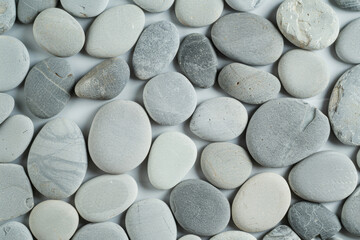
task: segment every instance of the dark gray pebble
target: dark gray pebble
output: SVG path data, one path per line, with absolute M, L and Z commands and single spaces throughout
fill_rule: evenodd
M 334 0 L 339 7 L 350 10 L 356 11 L 360 11 L 360 0 Z

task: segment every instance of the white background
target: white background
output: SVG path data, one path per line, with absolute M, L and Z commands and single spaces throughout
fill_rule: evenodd
M 108 102 L 83 99 L 73 96 L 63 111 L 55 117 L 64 117 L 74 120 L 82 130 L 86 139 L 93 118 L 98 109 Z M 334 50 L 334 46 L 315 52 L 326 60 L 331 74 L 330 84 L 324 92 L 316 97 L 304 100 L 318 107 L 327 114 L 328 99 L 335 83 L 340 76 L 353 65 L 343 63 L 339 60 Z M 32 25 L 24 25 L 16 22 L 13 28 L 5 33 L 21 40 L 29 50 L 31 62 L 31 66 L 50 56 L 35 43 L 32 31 Z M 159 198 L 168 203 L 170 191 L 163 191 L 155 189 L 149 182 L 147 174 L 147 159 L 139 167 L 129 173 L 137 180 L 139 187 L 139 192 L 137 200 L 148 198 Z M 174 6 L 168 11 L 161 13 L 146 13 L 146 25 L 162 20 L 168 20 L 174 23 L 180 32 L 181 40 L 188 34 L 196 32 L 203 33 L 210 37 L 210 27 L 196 28 L 185 27 L 179 23 L 175 16 Z M 90 57 L 83 50 L 80 54 L 67 58 L 72 67 L 75 76 L 78 80 L 93 67 L 103 60 Z M 15 98 L 16 104 L 13 114 L 25 114 L 33 120 L 35 127 L 35 136 L 48 120 L 42 120 L 32 115 L 25 105 L 23 83 L 17 89 L 7 92 Z M 208 142 L 201 140 L 189 131 L 189 120 L 182 125 L 171 127 L 160 126 L 152 122 L 153 140 L 160 134 L 167 131 L 180 131 L 191 137 L 195 142 L 199 151 L 199 155 Z M 135 78 L 133 73 L 129 82 L 117 99 L 126 99 L 135 101 L 142 104 L 142 91 L 146 82 Z M 355 162 L 358 148 L 343 145 L 331 134 L 329 141 L 321 150 L 335 150 L 346 154 Z M 265 0 L 264 4 L 252 12 L 271 20 L 275 24 L 276 11 L 282 0 Z M 337 7 L 332 0 L 323 0 L 332 6 L 339 16 L 341 28 L 352 20 L 360 16 L 360 12 L 353 12 L 344 10 Z M 217 84 L 209 89 L 196 88 L 199 103 L 211 98 L 226 95 Z M 254 168 L 252 174 L 269 171 L 279 173 L 286 178 L 290 168 L 272 169 L 263 168 L 254 162 Z M 95 166 L 89 157 L 88 171 L 84 181 L 105 173 Z M 204 179 L 200 166 L 198 157 L 196 164 L 185 178 L 199 178 Z M 340 216 L 342 202 L 324 204 Z M 218 70 L 232 62 L 218 52 L 219 62 Z M 131 0 L 110 0 L 108 8 L 132 2 Z M 270 72 L 277 76 L 277 63 L 259 68 Z M 94 19 L 77 19 L 86 31 Z M 231 203 L 238 189 L 222 191 L 228 198 Z M 173 71 L 180 71 L 176 59 L 164 72 Z M 124 213 L 110 220 L 124 226 Z M 28 150 L 23 156 L 14 162 L 22 165 L 26 168 L 26 161 Z M 354 239 L 356 238 L 343 231 L 336 236 L 346 239 Z M 34 189 L 35 201 L 37 203 L 46 199 Z M 248 110 L 250 117 L 258 106 L 244 104 Z M 244 134 L 233 142 L 245 147 Z M 132 50 L 130 52 L 122 56 L 131 66 Z M 28 225 L 28 213 L 27 215 L 14 219 Z M 294 47 L 285 39 L 285 52 Z M 223 14 L 224 16 L 232 11 L 226 4 Z M 283 89 L 279 97 L 290 97 Z M 178 226 L 179 237 L 185 234 L 182 229 Z M 228 229 L 236 229 L 231 220 Z M 265 232 L 253 235 L 261 239 Z M 73 196 L 65 200 L 73 204 Z M 81 219 L 80 226 L 85 225 L 85 221 Z M 293 196 L 293 201 L 299 200 Z

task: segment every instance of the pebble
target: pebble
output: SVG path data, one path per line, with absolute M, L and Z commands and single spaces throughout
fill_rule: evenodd
M 30 118 L 24 115 L 15 115 L 8 118 L 0 125 L 0 138 L 1 142 L 0 149 L 0 163 L 12 162 L 22 155 L 29 145 L 32 139 L 34 132 L 34 127 L 33 123 Z
M 24 79 L 29 69 L 30 63 L 30 59 L 28 51 L 24 44 L 19 40 L 13 37 L 4 35 L 5 36 L 0 36 L 0 92 L 7 91 L 16 88 Z M 0 12 L 1 10 L 1 1 L 0 3 Z
M 293 44 L 298 47 L 309 50 L 319 50 L 328 47 L 334 43 L 339 33 L 339 20 L 335 11 L 327 4 L 321 0 L 286 0 L 278 7 L 276 18 L 278 26 L 283 35 Z
M 50 118 L 61 112 L 68 102 L 69 100 L 75 84 L 75 78 L 69 63 L 65 59 L 61 58 L 51 57 L 38 63 L 32 68 L 27 76 L 24 89 L 26 101 L 26 103 L 31 112 L 36 116 L 43 119 Z
M 250 234 L 245 232 L 239 231 L 228 231 L 219 234 L 209 239 L 212 240 L 256 240 L 256 238 Z
M 269 20 L 257 15 L 249 13 L 232 13 L 220 18 L 213 26 L 211 30 L 211 37 L 214 44 L 218 50 L 230 59 L 251 65 L 268 65 L 278 60 L 283 52 L 284 42 L 281 35 L 277 29 Z
M 238 187 L 244 183 L 248 178 L 252 171 L 252 164 L 250 155 L 241 147 L 235 144 L 227 142 L 221 142 L 217 143 L 213 143 L 206 146 L 202 153 L 201 158 L 201 168 L 207 180 L 215 186 L 219 188 L 226 189 L 233 189 Z
M 175 0 L 133 0 L 135 3 L 143 9 L 149 12 L 155 13 L 159 12 L 163 12 L 167 10 L 173 5 L 174 1 Z
M 263 240 L 301 240 L 297 234 L 289 227 L 286 225 L 279 225 L 267 234 L 264 236 Z
M 346 230 L 352 234 L 359 237 L 360 235 L 360 219 L 358 214 L 360 210 L 360 188 L 359 186 L 345 202 L 342 209 L 341 216 L 341 221 Z
M 13 110 L 14 106 L 15 106 L 15 102 L 13 97 L 9 95 L 4 93 L 0 93 L 0 124 L 4 122 L 10 115 Z
M 343 61 L 347 63 L 354 64 L 359 64 L 360 62 L 360 46 L 359 46 L 353 42 L 356 42 L 359 38 L 360 40 L 360 18 L 357 18 L 344 27 L 340 33 L 338 38 L 336 42 L 335 48 L 337 56 Z M 360 9 L 360 0 L 358 1 L 359 7 L 359 11 Z
M 144 30 L 140 36 L 135 48 L 132 61 L 135 75 L 140 79 L 144 80 L 149 79 L 157 75 L 163 71 L 173 60 L 178 50 L 179 46 L 179 33 L 175 25 L 168 21 L 160 21 L 150 25 Z
M 73 195 L 80 186 L 85 176 L 87 168 L 87 153 L 85 139 L 79 127 L 71 120 L 63 118 L 57 118 L 47 123 L 41 130 L 33 142 L 28 155 L 27 164 L 27 168 L 30 179 L 35 188 L 42 194 L 48 198 L 53 199 L 63 199 Z
M 282 167 L 289 166 L 316 152 L 327 142 L 330 132 L 330 126 L 327 117 L 318 109 L 301 100 L 286 98 L 282 98 L 269 101 L 260 107 L 253 115 L 248 125 L 246 136 L 246 141 L 248 150 L 254 159 L 261 165 L 267 167 Z
M 104 175 L 98 176 L 86 182 L 80 187 L 75 196 L 75 206 L 81 217 L 90 222 L 104 222 L 124 212 L 136 199 L 138 191 L 137 183 L 131 176 L 124 174 L 122 175 Z
M 359 150 L 356 157 L 356 161 L 359 168 L 360 168 L 360 150 Z
M 2 34 L 7 31 L 11 29 L 14 24 L 16 17 L 16 6 L 15 0 L 0 0 L 0 34 Z
M 203 88 L 209 88 L 213 86 L 216 80 L 218 62 L 216 53 L 209 39 L 205 35 L 197 33 L 193 33 L 186 36 L 182 42 L 179 49 L 178 56 L 178 62 L 181 70 L 189 79 L 194 85 Z
M 0 239 L 5 240 L 33 240 L 32 236 L 30 232 L 26 226 L 21 223 L 13 221 L 14 222 L 8 222 L 0 226 Z
M 235 98 L 243 102 L 251 104 L 261 104 L 277 97 L 278 93 L 280 92 L 281 86 L 279 79 L 273 75 L 269 73 L 243 64 L 237 63 L 233 63 L 228 65 L 223 68 L 219 75 L 218 80 L 220 86 L 226 93 Z
M 334 0 L 336 4 L 340 7 L 348 10 L 359 11 L 360 11 L 360 0 Z
M 101 100 L 108 100 L 114 98 L 120 94 L 125 87 L 129 79 L 130 75 L 130 70 L 127 62 L 120 58 L 113 58 L 104 61 L 97 65 L 89 72 L 83 77 L 79 80 L 75 87 L 75 92 L 78 97 L 85 98 Z
M 220 17 L 222 13 L 224 8 L 224 4 L 223 0 L 205 0 L 201 1 L 195 0 L 177 0 L 175 3 L 175 12 L 176 16 L 180 23 L 186 26 L 193 27 L 200 27 L 207 26 L 213 23 Z
M 91 25 L 87 32 L 85 49 L 88 54 L 94 57 L 105 58 L 116 57 L 123 54 L 128 51 L 134 46 L 140 35 L 144 27 L 145 21 L 145 13 L 138 7 L 131 4 L 124 5 L 121 5 L 108 9 L 97 17 Z
M 94 163 L 102 170 L 108 173 L 115 174 L 120 174 L 132 170 L 142 163 L 149 151 L 152 139 L 152 132 L 149 119 L 143 108 L 134 101 L 116 100 L 101 107 L 94 118 L 90 130 L 88 140 L 88 147 L 90 155 Z
M 69 14 L 63 10 L 58 8 L 50 8 L 41 12 L 36 18 L 34 22 L 33 29 L 33 33 L 35 40 L 38 44 L 40 46 L 49 53 L 59 57 L 67 57 L 72 56 L 80 52 L 84 45 L 85 41 L 85 35 L 83 29 L 76 19 Z
M 39 13 L 46 9 L 51 8 L 55 8 L 58 2 L 58 0 L 19 0 L 17 7 L 17 16 L 20 22 L 24 24 L 28 24 L 33 23 L 33 22 Z
M 190 124 L 190 129 L 192 133 L 201 138 L 208 141 L 227 141 L 235 138 L 239 136 L 244 130 L 247 124 L 248 120 L 248 115 L 246 110 L 244 106 L 238 101 L 232 98 L 224 97 L 219 97 L 217 98 L 209 99 L 199 105 L 195 111 L 192 117 Z
M 164 190 L 172 188 L 181 181 L 194 165 L 197 157 L 197 148 L 194 142 L 187 136 L 179 132 L 166 132 L 157 137 L 151 148 L 148 159 L 148 174 L 150 182 L 155 188 Z
M 109 0 L 60 0 L 63 7 L 63 8 L 75 17 L 86 18 L 94 17 L 98 15 L 104 11 L 108 4 Z
M 291 194 L 289 186 L 284 178 L 277 174 L 268 172 L 259 174 L 251 178 L 242 185 L 235 197 L 232 206 L 232 218 L 236 226 L 241 230 L 248 232 L 261 232 L 273 228 L 282 220 L 289 208 L 291 200 Z
M 316 237 L 320 236 L 321 239 L 328 239 L 333 236 L 341 230 L 341 224 L 339 220 L 336 215 L 321 204 L 306 202 L 297 202 L 290 207 L 288 214 L 288 220 L 291 226 L 300 237 L 305 240 L 310 240 Z
M 259 7 L 264 1 L 265 0 L 230 0 L 226 0 L 226 3 L 232 8 L 237 11 L 251 11 Z
M 212 236 L 224 230 L 230 219 L 230 206 L 228 201 L 224 195 L 216 188 L 204 181 L 197 179 L 191 179 L 180 182 L 173 190 L 170 195 L 170 206 L 176 219 L 180 226 L 190 233 L 202 236 Z
M 360 100 L 358 97 L 358 93 L 360 90 L 360 82 L 358 81 L 360 74 L 360 65 L 356 65 L 358 66 L 353 67 L 343 74 L 340 78 L 335 85 L 330 98 L 328 111 L 328 115 L 331 123 L 332 129 L 337 138 L 343 143 L 349 145 L 360 146 L 360 127 L 359 123 L 360 105 Z
M 151 79 L 145 86 L 143 92 L 143 99 L 145 108 L 152 119 L 156 122 L 162 125 L 169 125 L 171 126 L 180 124 L 189 119 L 195 110 L 197 102 L 197 96 L 194 88 L 187 78 L 181 74 L 176 72 L 170 72 L 168 73 L 161 74 Z
M 123 228 L 117 224 L 112 222 L 102 222 L 104 223 L 88 224 L 79 229 L 75 234 L 72 239 L 73 240 L 97 240 L 101 239 L 112 240 L 128 240 L 128 238 Z
M 189 234 L 190 235 L 186 235 L 178 239 L 179 240 L 201 240 L 201 238 L 195 235 Z
M 177 228 L 176 223 L 172 214 L 168 206 L 163 201 L 156 199 L 146 199 L 137 202 L 132 205 L 129 209 L 126 214 L 125 221 L 126 228 L 128 233 L 131 240 L 157 240 L 162 239 L 171 240 L 175 240 L 177 236 Z
M 65 240 L 69 240 L 75 232 L 78 226 L 79 220 L 78 214 L 73 206 L 65 202 L 57 200 L 48 200 L 40 203 L 31 211 L 29 219 L 29 223 L 30 229 L 34 236 L 39 240 L 57 240 L 61 239 Z

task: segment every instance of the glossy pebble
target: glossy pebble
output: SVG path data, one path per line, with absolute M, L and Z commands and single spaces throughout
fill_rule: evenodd
M 135 3 L 143 9 L 149 12 L 157 13 L 158 12 L 162 12 L 167 10 L 173 5 L 174 1 L 175 0 L 133 0 Z
M 33 22 L 39 13 L 46 9 L 51 8 L 55 8 L 58 2 L 58 0 L 20 0 L 18 1 L 17 10 L 17 16 L 20 22 L 25 24 L 29 24 Z
M 212 240 L 256 240 L 256 238 L 250 234 L 245 232 L 239 231 L 226 231 L 228 232 L 223 232 L 209 239 Z
M 10 29 L 11 29 L 14 24 L 16 17 L 16 5 L 15 0 L 0 0 L 0 34 L 2 34 Z
M 73 240 L 97 240 L 101 239 L 112 240 L 128 240 L 128 238 L 123 228 L 119 225 L 115 223 L 111 222 L 102 222 L 104 223 L 88 224 L 79 229 L 75 234 L 72 239 Z
M 67 11 L 71 14 L 76 17 L 85 18 L 94 17 L 98 15 L 104 11 L 108 4 L 109 0 L 60 0 L 62 5 L 66 11 Z
M 195 235 L 189 234 L 190 235 L 186 235 L 178 239 L 179 240 L 201 240 L 201 238 Z
M 334 0 L 335 3 L 340 7 L 348 10 L 359 11 L 360 11 L 360 0 Z
M 14 222 L 8 222 L 0 226 L 0 239 L 5 240 L 33 240 L 33 238 L 30 232 L 26 226 L 21 223 L 13 221 Z
M 353 44 L 360 38 L 360 18 L 357 18 L 344 27 L 340 33 L 338 38 L 336 42 L 335 48 L 337 56 L 343 61 L 347 63 L 355 64 L 359 64 L 360 62 L 360 48 L 357 44 Z M 360 9 L 360 0 L 359 2 L 359 11 Z
M 226 0 L 226 3 L 232 8 L 237 11 L 251 11 L 259 7 L 264 1 L 265 0 L 230 0 Z
M 301 240 L 297 234 L 289 227 L 285 225 L 279 225 L 264 236 L 263 240 Z
M 1 93 L 0 94 L 0 124 L 4 122 L 10 115 L 13 110 L 14 106 L 15 106 L 15 102 L 13 97 L 7 94 Z
M 359 220 L 358 214 L 360 210 L 360 188 L 358 187 L 345 202 L 342 208 L 341 215 L 341 221 L 346 230 L 352 234 L 359 237 L 360 235 L 360 218 Z

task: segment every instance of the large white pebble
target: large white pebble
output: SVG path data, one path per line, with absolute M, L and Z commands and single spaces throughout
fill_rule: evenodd
M 61 4 L 64 8 L 64 9 L 70 13 L 74 16 L 84 18 L 94 17 L 98 15 L 102 12 L 104 11 L 108 4 L 109 0 L 61 0 Z
M 14 99 L 13 97 L 9 95 L 4 93 L 0 93 L 0 124 L 6 120 L 9 116 L 13 110 L 15 103 Z
M 228 231 L 219 234 L 209 239 L 212 240 L 256 240 L 256 238 L 250 234 L 245 232 L 239 231 Z
M 149 12 L 162 12 L 167 10 L 171 7 L 174 2 L 174 0 L 133 0 L 136 4 L 145 10 Z

